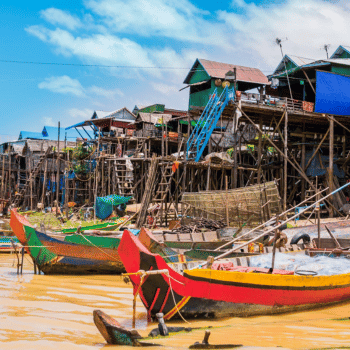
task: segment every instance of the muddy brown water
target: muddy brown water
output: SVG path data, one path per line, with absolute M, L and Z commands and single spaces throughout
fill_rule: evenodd
M 107 345 L 95 326 L 92 319 L 93 309 L 100 309 L 115 318 L 124 326 L 131 327 L 132 309 L 132 289 L 130 285 L 125 284 L 120 276 L 56 276 L 34 275 L 32 266 L 27 255 L 25 261 L 23 276 L 17 276 L 14 255 L 2 254 L 0 258 L 0 349 L 20 349 L 71 350 L 116 349 L 121 347 Z M 221 320 L 190 320 L 189 327 L 203 327 L 212 326 L 210 342 L 218 344 L 228 343 L 244 345 L 244 349 L 274 348 L 299 349 L 342 347 L 350 346 L 350 302 L 339 305 L 312 311 L 282 315 L 245 318 L 233 318 Z M 167 349 L 187 349 L 189 345 L 202 340 L 205 330 L 197 330 L 190 333 L 181 333 L 166 339 L 158 339 L 154 341 L 163 345 Z M 147 324 L 146 313 L 139 299 L 137 311 L 137 327 L 142 335 L 147 335 L 150 330 L 156 327 L 156 324 Z M 172 321 L 167 325 L 183 325 L 183 323 Z

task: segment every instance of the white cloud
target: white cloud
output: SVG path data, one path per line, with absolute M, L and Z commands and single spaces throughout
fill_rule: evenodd
M 69 13 L 55 8 L 48 8 L 48 9 L 40 11 L 40 14 L 42 18 L 43 18 L 50 23 L 54 25 L 61 25 L 71 30 L 74 30 L 81 27 L 82 25 L 81 20 L 80 22 L 79 18 L 73 16 Z
M 263 58 L 266 64 L 274 66 L 281 60 L 281 55 L 278 47 L 275 43 L 276 37 L 289 39 L 283 43 L 284 53 L 297 55 L 316 59 L 327 58 L 322 48 L 326 44 L 332 44 L 331 53 L 342 43 L 347 43 L 350 35 L 350 29 L 348 25 L 349 9 L 345 2 L 335 2 L 312 0 L 291 0 L 278 4 L 269 4 L 269 6 L 258 6 L 253 3 L 247 3 L 242 0 L 233 0 L 233 7 L 239 10 L 235 12 L 231 11 L 218 11 L 218 19 L 225 22 L 232 32 L 231 40 L 235 43 L 241 58 L 244 54 L 248 62 L 253 62 L 249 55 L 254 57 L 256 62 Z
M 168 95 L 176 93 L 178 93 L 179 89 L 179 88 L 175 86 L 162 83 L 159 83 L 151 82 L 153 89 L 163 94 Z
M 83 88 L 79 81 L 77 79 L 73 79 L 68 76 L 63 76 L 46 78 L 44 82 L 39 83 L 38 87 L 41 89 L 47 89 L 55 93 L 68 94 L 74 95 L 78 97 L 84 97 L 85 93 Z
M 45 127 L 46 126 L 56 126 L 59 125 L 54 122 L 52 117 L 43 117 Z
M 113 99 L 117 97 L 117 96 L 122 97 L 124 96 L 124 93 L 119 89 L 114 89 L 110 90 L 95 86 L 92 86 L 88 88 L 89 93 L 99 96 L 105 97 L 105 98 L 109 99 Z
M 156 36 L 174 39 L 187 42 L 198 43 L 206 45 L 229 45 L 221 35 L 225 28 L 219 23 L 213 23 L 204 18 L 210 13 L 198 8 L 187 0 L 86 0 L 85 2 L 86 6 L 96 14 L 105 19 L 105 25 L 115 32 L 120 33 L 136 34 L 138 36 L 144 36 L 149 37 Z
M 73 96 L 86 98 L 99 97 L 103 97 L 108 100 L 113 100 L 119 97 L 123 97 L 124 93 L 119 89 L 107 89 L 93 85 L 85 88 L 77 79 L 73 79 L 66 75 L 64 76 L 55 76 L 47 78 L 42 82 L 37 85 L 41 89 L 46 89 L 56 93 L 73 95 Z
M 68 110 L 68 114 L 70 117 L 85 120 L 90 119 L 92 116 L 94 111 L 90 109 L 86 108 L 82 109 L 74 108 Z

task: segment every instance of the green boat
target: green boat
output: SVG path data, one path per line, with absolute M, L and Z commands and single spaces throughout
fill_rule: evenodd
M 74 234 L 65 237 L 63 241 L 88 246 L 95 246 L 104 248 L 117 249 L 119 245 L 120 241 L 120 237 L 112 237 L 98 236 L 88 235 Z
M 100 223 L 98 224 L 81 227 L 80 232 L 83 232 L 87 230 L 102 230 L 109 231 L 113 230 L 119 226 L 120 226 L 120 223 L 113 223 L 108 222 L 104 223 Z M 69 228 L 61 230 L 59 231 L 65 234 L 72 234 L 77 232 L 77 228 L 73 227 L 74 228 Z

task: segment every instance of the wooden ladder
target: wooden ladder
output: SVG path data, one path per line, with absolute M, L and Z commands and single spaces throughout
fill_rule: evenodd
M 160 181 L 154 197 L 152 201 L 154 205 L 158 205 L 159 207 L 157 213 L 154 218 L 153 226 L 157 224 L 162 225 L 165 221 L 167 224 L 167 214 L 170 208 L 171 203 L 167 201 L 167 196 L 171 194 L 171 186 L 173 178 L 174 173 L 172 169 L 172 163 L 162 163 L 158 164 L 162 167 Z
M 115 162 L 115 169 L 117 188 L 117 194 L 121 196 L 134 196 L 134 188 L 133 186 L 134 184 L 132 179 L 128 178 L 127 173 L 130 170 L 127 170 L 126 165 L 126 160 L 120 160 L 119 158 L 119 160 Z
M 137 143 L 133 157 L 137 158 L 138 157 L 140 153 L 144 153 L 144 154 L 146 158 L 145 149 L 144 151 L 146 140 L 144 139 L 139 139 L 138 137 L 137 142 Z

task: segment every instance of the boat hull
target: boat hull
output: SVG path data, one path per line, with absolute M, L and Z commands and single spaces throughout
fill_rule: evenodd
M 60 241 L 45 234 L 37 231 L 33 227 L 24 226 L 29 252 L 36 263 L 40 270 L 46 274 L 119 274 L 125 271 L 117 250 L 95 246 L 89 246 Z
M 274 274 L 268 274 L 268 269 L 243 267 L 236 267 L 231 271 L 226 271 L 210 269 L 200 269 L 188 270 L 180 274 L 171 269 L 159 255 L 151 254 L 136 238 L 124 233 L 118 250 L 128 274 L 143 270 L 168 270 L 169 274 L 161 274 L 149 275 L 144 278 L 140 290 L 140 297 L 148 312 L 149 316 L 154 318 L 156 313 L 161 312 L 165 313 L 164 320 L 179 316 L 179 311 L 183 317 L 210 317 L 247 316 L 273 314 L 309 309 L 343 301 L 350 299 L 350 274 L 331 276 L 302 276 L 292 275 L 291 272 L 274 270 Z M 133 274 L 130 278 L 134 286 L 134 292 L 138 289 L 141 281 L 140 276 Z

